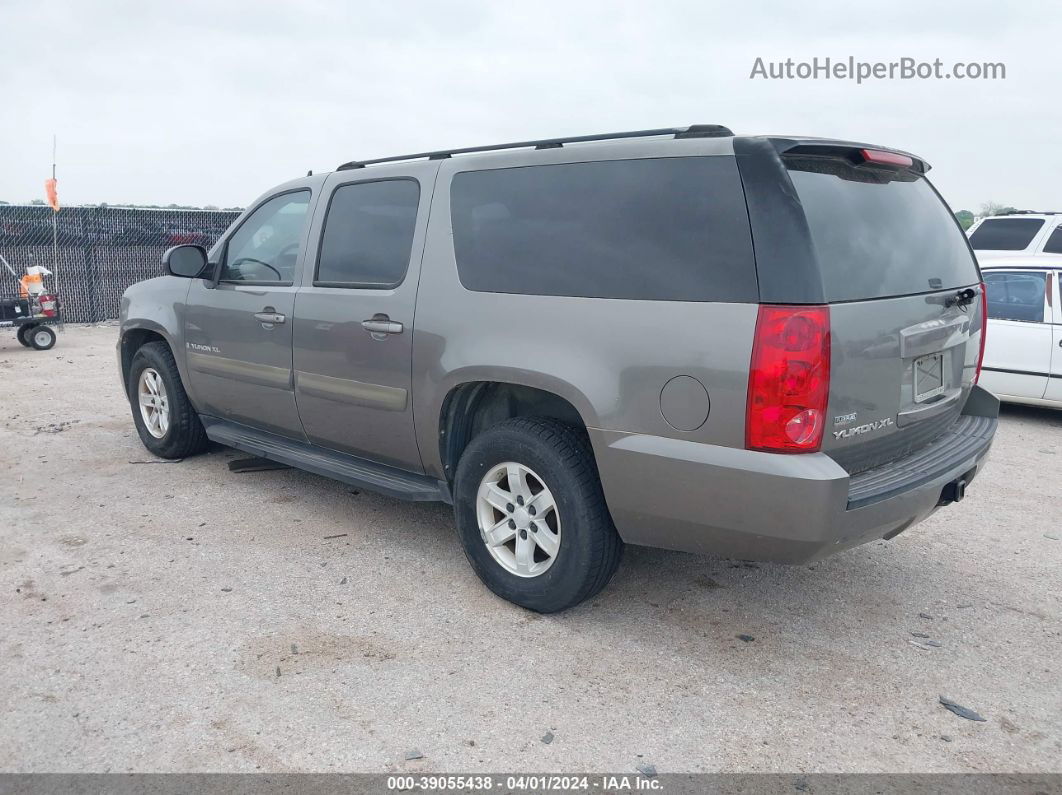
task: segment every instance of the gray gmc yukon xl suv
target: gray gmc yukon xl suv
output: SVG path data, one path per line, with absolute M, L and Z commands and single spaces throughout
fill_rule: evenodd
M 598 592 L 615 572 L 625 542 L 763 561 L 806 562 L 873 539 L 892 538 L 947 503 L 957 502 L 984 462 L 996 427 L 998 401 L 977 384 L 985 331 L 984 288 L 967 240 L 917 157 L 891 149 L 827 139 L 735 136 L 720 125 L 511 144 L 354 162 L 282 185 L 259 198 L 210 250 L 178 245 L 163 256 L 168 275 L 134 285 L 123 295 L 118 359 L 138 433 L 149 451 L 166 458 L 184 458 L 215 442 L 404 499 L 452 502 L 460 541 L 472 566 L 490 590 L 511 601 L 542 613 L 565 609 Z

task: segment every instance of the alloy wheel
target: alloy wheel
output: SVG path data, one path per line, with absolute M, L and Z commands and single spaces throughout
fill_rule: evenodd
M 165 384 L 160 374 L 154 368 L 145 368 L 139 376 L 137 389 L 139 406 L 144 425 L 150 434 L 155 438 L 161 439 L 165 436 L 169 428 L 170 421 L 168 397 Z
M 561 537 L 561 524 L 556 502 L 544 480 L 527 466 L 513 462 L 505 462 L 494 467 L 482 478 L 477 495 L 476 507 L 478 524 L 482 539 L 491 555 L 504 569 L 517 576 L 528 578 L 540 576 L 552 566 L 560 549 Z

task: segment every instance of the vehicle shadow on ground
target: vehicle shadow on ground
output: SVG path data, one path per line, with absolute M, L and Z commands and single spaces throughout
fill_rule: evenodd
M 1005 403 L 1000 405 L 1000 416 L 1028 423 L 1038 423 L 1053 427 L 1062 426 L 1062 409 L 1054 409 L 1054 408 Z
M 628 545 L 616 576 L 600 595 L 560 615 L 577 622 L 611 620 L 638 614 L 698 624 L 716 607 L 769 617 L 775 615 L 780 604 L 799 609 L 805 619 L 814 622 L 836 612 L 837 607 L 823 598 L 825 586 L 858 604 L 868 599 L 894 603 L 918 597 L 910 592 L 910 573 L 903 570 L 907 566 L 923 567 L 928 575 L 931 563 L 913 547 L 908 547 L 902 566 L 889 565 L 890 552 L 873 549 L 874 544 L 910 545 L 918 543 L 902 536 L 895 542 L 880 542 L 821 561 L 798 565 L 758 563 Z M 501 608 L 525 612 L 492 596 L 478 581 L 464 557 L 455 529 L 452 506 L 436 503 L 409 503 L 298 470 L 281 470 L 225 476 L 260 480 L 262 489 L 271 493 L 283 482 L 286 490 L 309 497 L 330 527 L 351 527 L 352 536 L 363 535 L 374 543 L 384 538 L 397 559 L 439 565 L 433 576 L 463 579 L 468 590 L 496 603 Z M 227 468 L 227 462 L 244 454 L 215 444 L 209 456 Z M 340 546 L 336 555 L 365 554 Z M 296 532 L 309 534 L 310 528 L 303 523 Z

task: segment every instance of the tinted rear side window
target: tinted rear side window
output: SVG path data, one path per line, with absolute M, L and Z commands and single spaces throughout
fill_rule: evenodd
M 964 235 L 949 210 L 924 177 L 905 172 L 854 166 L 846 161 L 829 158 L 802 157 L 785 160 L 805 213 L 820 268 L 825 298 L 830 302 L 908 295 L 973 284 L 979 280 L 975 264 Z
M 1062 226 L 1058 226 L 1052 233 L 1047 242 L 1044 249 L 1044 253 L 1062 254 Z
M 984 220 L 970 236 L 970 244 L 976 250 L 1000 250 L 1021 251 L 1027 248 L 1044 224 L 1043 219 L 1017 218 L 999 218 Z
M 737 302 L 756 302 L 758 295 L 750 230 L 741 184 L 732 156 L 607 161 L 525 167 L 458 173 L 451 184 L 451 202 L 455 252 L 462 285 L 476 291 L 630 299 Z
M 418 183 L 411 179 L 390 180 L 342 185 L 335 190 L 330 201 L 321 241 L 316 282 L 343 286 L 384 287 L 395 286 L 403 280 L 409 264 L 420 193 Z

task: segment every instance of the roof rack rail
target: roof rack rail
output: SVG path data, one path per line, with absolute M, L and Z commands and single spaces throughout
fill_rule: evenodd
M 1053 215 L 1062 214 L 1062 211 L 1051 211 L 1029 210 L 1011 210 L 997 214 L 1000 215 Z
M 561 148 L 564 144 L 671 135 L 677 138 L 728 137 L 733 136 L 732 131 L 725 126 L 712 124 L 703 124 L 680 128 L 666 128 L 598 134 L 560 138 L 534 140 L 456 149 L 425 152 L 348 162 L 339 166 L 337 170 L 352 170 L 375 164 L 420 159 L 436 160 L 449 158 L 453 155 L 497 151 L 509 149 L 528 148 L 542 149 Z

